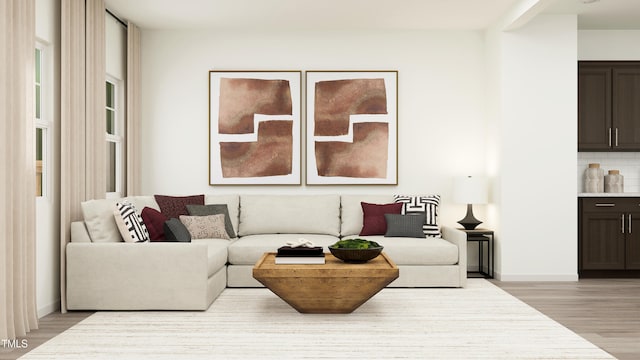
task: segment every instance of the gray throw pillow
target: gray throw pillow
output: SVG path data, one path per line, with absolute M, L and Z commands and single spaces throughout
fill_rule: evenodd
M 163 226 L 164 230 L 164 234 L 166 241 L 183 242 L 191 242 L 191 236 L 188 230 L 180 220 L 176 218 L 171 218 L 165 222 Z
M 187 210 L 190 216 L 206 216 L 213 215 L 224 214 L 225 218 L 225 229 L 230 239 L 231 238 L 235 238 L 236 236 L 231 220 L 229 216 L 228 208 L 226 204 L 218 204 L 196 205 L 188 204 L 190 205 L 186 205 Z
M 387 224 L 387 230 L 384 237 L 402 237 L 425 238 L 426 236 L 423 230 L 423 226 L 425 219 L 425 212 L 420 213 L 416 213 L 404 215 L 398 214 L 384 214 Z

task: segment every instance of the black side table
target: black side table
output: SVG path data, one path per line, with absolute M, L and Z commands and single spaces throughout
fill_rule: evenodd
M 468 277 L 494 278 L 494 231 L 486 229 L 477 229 L 471 230 L 459 229 L 467 233 L 467 242 L 478 242 L 479 258 L 478 260 L 479 268 L 477 272 L 468 272 Z M 484 257 L 485 259 L 484 251 L 485 245 L 486 243 L 487 253 L 486 255 L 488 264 L 488 272 L 484 272 Z

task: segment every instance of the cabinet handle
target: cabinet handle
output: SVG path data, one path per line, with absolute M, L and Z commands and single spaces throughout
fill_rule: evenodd
M 628 216 L 628 231 L 630 235 L 632 232 L 632 216 L 630 213 Z
M 613 203 L 596 203 L 595 206 L 598 207 L 613 207 L 616 205 Z M 640 204 L 639 205 L 640 207 Z
M 625 221 L 624 214 L 622 214 L 621 217 L 621 233 L 625 234 L 625 223 L 624 225 Z
M 611 126 L 608 130 L 608 144 L 610 148 L 612 145 L 612 131 Z
M 615 147 L 618 147 L 618 128 L 616 128 L 615 131 Z

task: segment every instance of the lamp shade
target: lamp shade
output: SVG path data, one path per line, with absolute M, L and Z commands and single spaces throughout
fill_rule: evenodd
M 467 176 L 459 177 L 454 178 L 454 186 L 453 199 L 455 203 L 472 204 L 484 204 L 488 203 L 488 182 L 485 177 Z

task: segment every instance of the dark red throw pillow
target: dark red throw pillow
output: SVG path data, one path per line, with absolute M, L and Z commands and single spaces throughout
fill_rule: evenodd
M 148 230 L 151 241 L 163 241 L 165 237 L 164 236 L 164 231 L 163 224 L 169 219 L 158 210 L 148 207 L 146 207 L 142 210 L 141 215 L 146 226 Z
M 177 197 L 176 196 L 154 195 L 155 199 L 158 204 L 163 215 L 165 215 L 168 219 L 175 218 L 179 218 L 180 215 L 189 215 L 186 206 L 187 204 L 204 205 L 204 195 L 197 195 Z
M 402 209 L 402 203 L 378 204 L 370 204 L 372 203 L 360 202 L 363 210 L 363 227 L 359 235 L 361 236 L 370 235 L 385 235 L 387 228 L 385 214 L 400 214 Z

